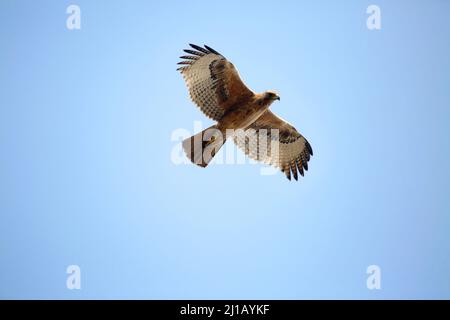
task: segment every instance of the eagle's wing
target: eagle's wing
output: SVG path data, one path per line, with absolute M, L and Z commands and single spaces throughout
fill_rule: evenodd
M 194 50 L 187 49 L 183 51 L 191 55 L 179 57 L 185 59 L 177 64 L 184 65 L 177 69 L 182 73 L 188 88 L 191 98 L 198 106 L 205 115 L 217 121 L 221 119 L 225 112 L 229 108 L 239 102 L 251 98 L 254 94 L 243 82 L 240 78 L 238 72 L 231 62 L 219 53 L 211 48 L 205 45 L 205 49 L 197 45 L 189 44 Z
M 308 141 L 291 125 L 268 110 L 267 111 L 251 125 L 246 129 L 253 129 L 257 139 L 256 143 L 251 143 L 247 135 L 238 134 L 234 137 L 234 141 L 241 150 L 252 159 L 266 163 L 281 169 L 286 175 L 289 180 L 291 179 L 291 173 L 297 181 L 299 172 L 303 177 L 304 170 L 308 170 L 308 162 L 313 154 L 313 151 Z M 278 142 L 278 148 L 273 148 L 272 141 Z M 259 139 L 267 139 L 264 142 Z

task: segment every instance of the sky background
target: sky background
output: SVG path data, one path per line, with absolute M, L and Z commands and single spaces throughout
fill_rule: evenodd
M 377 299 L 450 298 L 450 52 L 449 1 L 224 1 L 0 1 L 0 298 L 79 299 L 111 298 L 164 299 Z M 246 84 L 256 92 L 277 89 L 282 99 L 270 108 L 291 123 L 310 141 L 314 151 L 306 176 L 290 183 L 282 174 L 260 175 L 261 164 L 217 165 L 202 169 L 192 165 L 175 165 L 170 156 L 177 143 L 170 138 L 179 127 L 194 133 L 193 123 L 213 124 L 190 101 L 182 77 L 175 71 L 177 60 L 188 43 L 207 44 L 220 52 L 235 64 Z M 381 7 L 382 29 L 374 32 L 366 28 L 366 9 L 371 3 Z M 72 3 L 81 7 L 81 30 L 66 29 L 66 8 Z M 66 289 L 66 267 L 73 264 L 81 267 L 81 290 Z M 366 289 L 366 267 L 375 264 L 381 268 L 381 290 Z

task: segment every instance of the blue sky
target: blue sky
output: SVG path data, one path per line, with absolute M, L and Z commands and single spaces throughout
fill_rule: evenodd
M 198 1 L 5 1 L 0 2 L 0 298 L 251 299 L 355 298 L 370 299 L 450 298 L 450 199 L 450 87 L 450 29 L 448 25 L 449 1 L 230 1 L 224 2 Z M 315 152 L 306 175 L 297 182 L 290 182 L 281 174 L 262 176 L 259 165 L 217 165 L 202 169 L 192 165 L 175 165 L 170 158 L 175 144 L 170 135 L 180 127 L 192 132 L 194 120 L 212 125 L 190 101 L 181 76 L 175 71 L 178 58 L 188 43 L 207 44 L 222 53 L 236 65 L 245 83 L 256 92 L 275 88 L 283 98 L 271 110 L 292 123 L 310 142 Z M 381 8 L 382 30 L 371 31 L 366 28 L 366 8 L 373 3 Z M 366 267 L 375 264 L 382 269 L 381 291 L 366 289 Z M 66 8 L 72 3 L 81 7 L 81 30 L 66 29 Z M 81 266 L 81 290 L 66 289 L 66 268 L 70 265 Z

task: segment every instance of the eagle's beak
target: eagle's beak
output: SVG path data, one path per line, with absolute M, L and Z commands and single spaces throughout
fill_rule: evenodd
M 276 100 L 280 101 L 280 96 L 278 96 L 277 95 Z

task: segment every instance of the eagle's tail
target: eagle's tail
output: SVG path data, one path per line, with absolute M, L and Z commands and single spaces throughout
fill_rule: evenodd
M 193 136 L 184 140 L 182 144 L 184 150 L 189 159 L 194 163 L 202 167 L 206 167 L 212 159 L 218 152 L 225 142 L 226 138 L 216 125 L 214 125 Z

